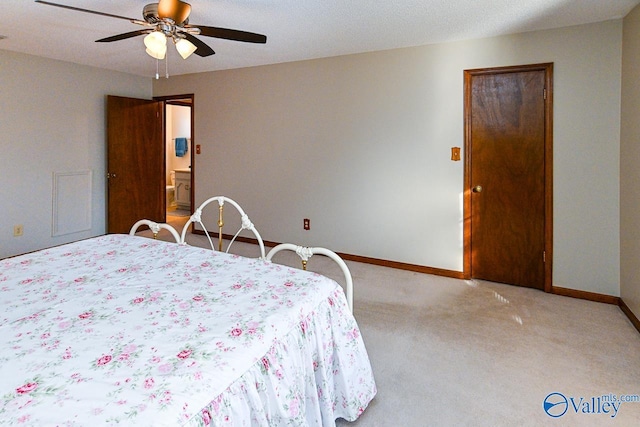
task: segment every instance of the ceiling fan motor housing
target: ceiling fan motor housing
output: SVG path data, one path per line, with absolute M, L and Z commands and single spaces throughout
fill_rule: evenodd
M 143 17 L 145 21 L 151 24 L 157 24 L 161 21 L 158 15 L 158 3 L 151 3 L 153 4 L 148 4 L 144 6 L 143 11 Z

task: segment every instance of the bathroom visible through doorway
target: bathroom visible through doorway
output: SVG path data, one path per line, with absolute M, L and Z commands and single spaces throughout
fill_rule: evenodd
M 193 184 L 193 140 L 192 136 L 193 118 L 193 101 L 192 97 L 165 99 L 165 156 L 166 164 L 165 171 L 166 193 L 166 208 L 167 222 L 175 222 L 186 221 L 192 212 Z

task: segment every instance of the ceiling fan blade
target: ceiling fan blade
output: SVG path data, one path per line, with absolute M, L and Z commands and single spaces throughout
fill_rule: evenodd
M 95 41 L 98 42 L 110 42 L 122 40 L 138 36 L 144 34 L 152 33 L 153 29 L 140 29 L 142 30 L 138 30 L 121 34 L 108 37 L 101 39 Z
M 179 25 L 185 22 L 188 18 L 190 14 L 191 10 L 191 5 L 187 3 L 180 0 L 159 0 L 158 5 L 158 16 L 163 19 L 168 18 L 174 22 Z
M 35 2 L 51 6 L 77 11 L 94 14 L 98 15 L 127 20 L 133 22 L 139 22 L 139 20 L 122 16 L 86 9 L 60 4 L 39 0 L 35 0 Z
M 185 25 L 184 28 L 198 28 L 200 31 L 200 35 L 230 40 L 254 43 L 266 43 L 267 38 L 265 35 L 243 31 L 223 28 L 197 25 Z
M 212 48 L 194 36 L 188 33 L 182 33 L 186 39 L 196 46 L 195 54 L 202 57 L 206 57 L 215 54 Z

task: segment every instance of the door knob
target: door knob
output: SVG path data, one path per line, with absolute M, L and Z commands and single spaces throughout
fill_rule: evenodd
M 473 186 L 472 190 L 474 193 L 478 193 L 482 192 L 482 186 L 478 185 L 474 187 Z

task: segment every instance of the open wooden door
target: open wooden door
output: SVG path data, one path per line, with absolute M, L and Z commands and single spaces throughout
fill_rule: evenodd
M 107 202 L 108 210 L 107 227 L 108 233 L 128 233 L 132 225 L 137 221 L 144 218 L 159 222 L 166 222 L 165 201 L 165 145 L 163 141 L 163 103 L 158 101 L 108 96 L 107 103 L 107 161 L 108 193 Z

